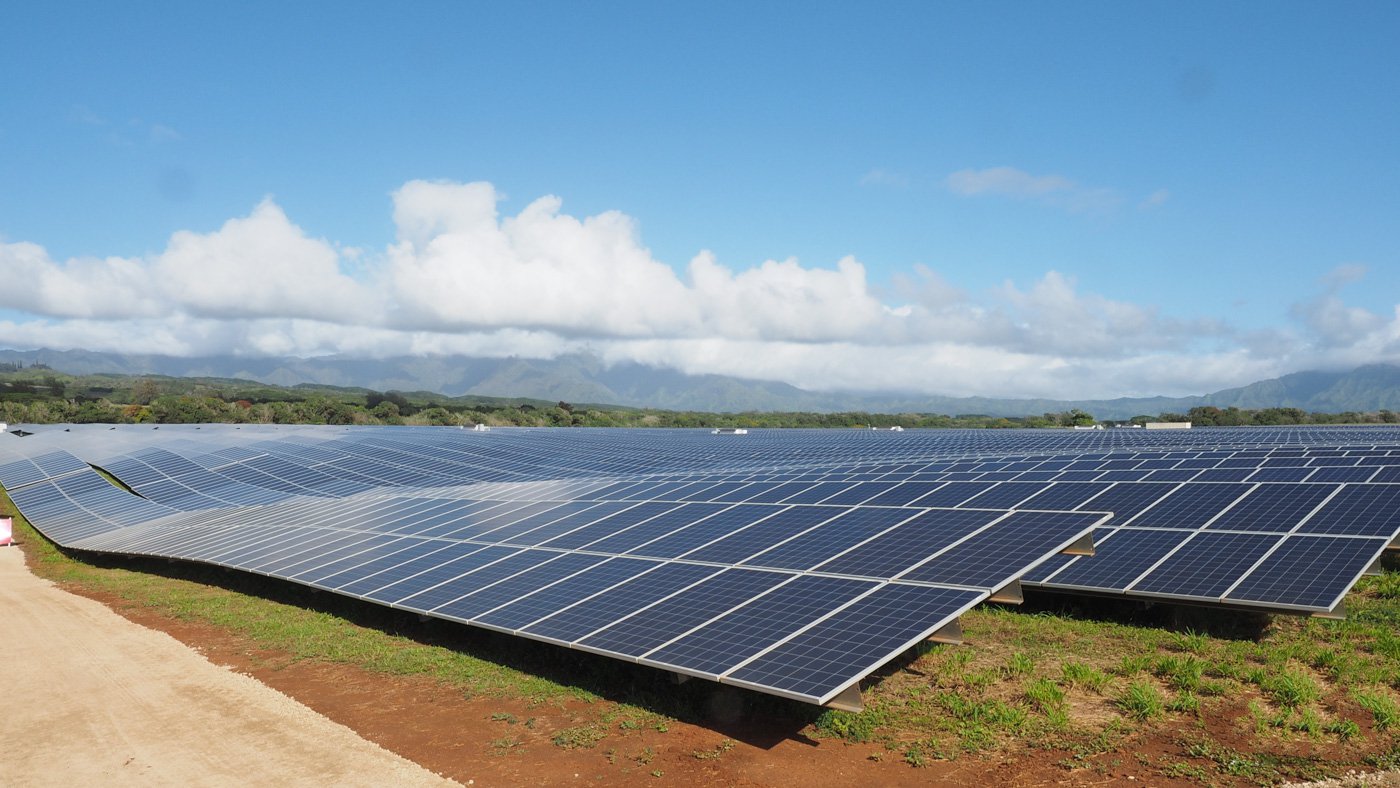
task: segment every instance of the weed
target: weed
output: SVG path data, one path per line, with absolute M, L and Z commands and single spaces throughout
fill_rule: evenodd
M 1209 637 L 1204 634 L 1188 630 L 1183 633 L 1172 633 L 1171 638 L 1171 644 L 1173 648 L 1179 651 L 1195 654 L 1200 654 L 1204 652 L 1209 643 Z
M 1341 741 L 1347 741 L 1360 734 L 1360 728 L 1354 721 L 1343 719 L 1328 722 L 1324 727 L 1324 731 L 1336 735 Z
M 825 735 L 859 743 L 869 741 L 873 738 L 878 722 L 876 715 L 868 711 L 856 713 L 832 709 L 827 709 L 814 721 L 814 726 L 818 732 Z
M 971 701 L 952 693 L 941 693 L 939 699 L 943 706 L 958 719 L 965 722 L 996 727 L 1003 727 L 1017 730 L 1024 725 L 1026 717 L 1024 711 L 998 700 L 992 699 L 977 701 Z
M 916 745 L 913 745 L 906 749 L 903 755 L 903 760 L 912 767 L 922 767 L 927 765 L 927 760 L 921 748 Z
M 1388 572 L 1373 579 L 1368 589 L 1381 599 L 1400 599 L 1400 573 Z
M 523 743 L 519 738 L 509 736 L 493 740 L 491 743 L 492 748 L 500 753 L 509 752 L 522 745 Z
M 1037 679 L 1026 687 L 1026 699 L 1043 714 L 1048 714 L 1052 711 L 1064 710 L 1064 691 L 1055 683 L 1048 679 Z
M 599 726 L 590 724 L 576 727 L 563 729 L 555 733 L 552 739 L 553 745 L 566 749 L 590 749 L 594 747 L 607 735 Z
M 1007 664 L 1004 669 L 1004 674 L 1009 678 L 1016 678 L 1030 675 L 1034 671 L 1035 663 L 1030 657 L 1022 652 L 1015 652 L 1011 656 Z
M 1189 691 L 1182 691 L 1167 704 L 1166 708 L 1171 711 L 1198 715 L 1200 711 L 1200 702 L 1199 697 Z
M 1118 699 L 1116 704 L 1131 718 L 1141 721 L 1160 716 L 1163 712 L 1163 702 L 1159 690 L 1151 683 L 1144 681 L 1133 681 Z
M 499 712 L 497 713 L 493 713 L 490 718 L 493 721 L 501 721 L 510 724 L 514 724 L 517 722 L 517 718 L 514 714 L 503 712 Z
M 968 648 L 963 648 L 946 652 L 946 659 L 940 666 L 940 673 L 946 677 L 955 678 L 962 674 L 975 655 L 975 650 Z
M 1101 693 L 1110 680 L 1109 676 L 1101 670 L 1082 662 L 1067 662 L 1062 665 L 1062 681 L 1072 687 L 1081 686 L 1095 693 Z
M 1185 692 L 1192 692 L 1200 688 L 1205 668 L 1205 663 L 1191 656 L 1182 658 L 1172 657 L 1165 657 L 1158 660 L 1154 673 L 1160 677 L 1164 678 L 1169 686 L 1174 689 Z
M 1119 664 L 1113 671 L 1122 677 L 1131 677 L 1148 670 L 1152 663 L 1152 659 L 1150 655 L 1140 654 L 1132 654 L 1123 656 Z
M 1268 714 L 1263 704 L 1256 700 L 1251 700 L 1248 705 L 1248 710 L 1252 721 L 1254 730 L 1256 734 L 1261 734 L 1265 732 L 1270 724 Z
M 1391 659 L 1400 660 L 1400 636 L 1392 632 L 1380 631 L 1377 635 L 1372 647 L 1373 653 Z
M 1299 716 L 1298 720 L 1293 724 L 1293 729 L 1299 732 L 1305 733 L 1312 737 L 1316 737 L 1320 736 L 1323 730 L 1323 724 L 1313 709 L 1309 708 L 1303 710 Z
M 1310 677 L 1292 670 L 1287 670 L 1266 678 L 1261 687 L 1276 702 L 1290 710 L 1317 700 L 1320 695 L 1319 687 Z
M 1387 771 L 1400 768 L 1400 743 L 1396 743 L 1388 752 L 1367 755 L 1364 759 L 1366 763 L 1379 769 Z
M 711 750 L 701 750 L 693 751 L 692 756 L 698 760 L 714 760 L 720 758 L 726 753 L 730 751 L 736 746 L 736 742 L 731 739 L 726 739 Z
M 1387 730 L 1400 723 L 1400 709 L 1392 698 L 1378 691 L 1374 692 L 1362 690 L 1356 690 L 1352 696 L 1362 708 L 1371 713 L 1376 730 Z
M 1335 674 L 1341 663 L 1341 658 L 1339 654 L 1335 649 L 1329 648 L 1322 648 L 1314 653 L 1311 662 L 1312 667 L 1318 670 Z
M 1062 705 L 1045 710 L 1045 715 L 1046 721 L 1050 728 L 1057 730 L 1061 730 L 1069 726 L 1070 720 L 1068 710 L 1066 706 Z

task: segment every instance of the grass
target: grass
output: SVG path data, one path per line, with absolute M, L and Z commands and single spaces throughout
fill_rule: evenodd
M 1114 602 L 1029 602 L 1019 610 L 991 605 L 963 615 L 964 646 L 924 645 L 864 683 L 866 710 L 851 714 L 744 692 L 748 720 L 766 720 L 836 742 L 864 745 L 852 761 L 901 760 L 912 767 L 965 757 L 1007 759 L 1030 750 L 1049 751 L 1062 768 L 1111 772 L 1113 762 L 1133 761 L 1141 737 L 1177 740 L 1176 753 L 1150 761 L 1155 775 L 1205 784 L 1275 782 L 1400 765 L 1400 573 L 1364 578 L 1349 599 L 1347 621 L 1192 612 L 1187 627 L 1177 620 L 1180 611 Z M 263 649 L 301 659 L 352 664 L 376 673 L 427 677 L 466 695 L 503 699 L 511 710 L 491 713 L 499 738 L 486 742 L 496 752 L 515 754 L 527 747 L 517 735 L 537 725 L 518 706 L 569 705 L 571 722 L 534 734 L 562 749 L 646 769 L 666 740 L 654 738 L 678 720 L 707 725 L 706 705 L 712 685 L 698 680 L 674 687 L 664 676 L 606 659 L 436 622 L 422 625 L 415 617 L 283 583 L 186 565 L 72 555 L 56 549 L 16 517 L 17 530 L 36 573 L 68 586 L 117 600 L 115 604 L 218 627 Z M 708 749 L 684 751 L 700 762 L 719 759 L 735 744 L 728 738 Z
M 1070 687 L 1083 687 L 1092 692 L 1101 694 L 1110 681 L 1110 676 L 1102 670 L 1086 663 L 1078 661 L 1067 661 L 1061 667 L 1062 683 Z
M 1261 684 L 1262 688 L 1270 695 L 1275 702 L 1287 709 L 1294 710 L 1317 700 L 1320 694 L 1319 686 L 1309 677 L 1293 670 L 1286 670 L 1280 673 L 1267 676 Z
M 1116 702 L 1120 709 L 1131 719 L 1139 721 L 1148 720 L 1162 715 L 1164 710 L 1164 704 L 1160 690 L 1148 681 L 1139 680 L 1131 683 L 1118 698 Z
M 1371 714 L 1377 730 L 1389 730 L 1400 726 L 1400 706 L 1389 696 L 1380 690 L 1358 690 L 1354 691 L 1353 696 L 1358 705 Z

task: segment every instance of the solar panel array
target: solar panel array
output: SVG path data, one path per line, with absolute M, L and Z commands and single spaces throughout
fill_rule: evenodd
M 765 430 L 738 437 L 695 430 L 591 430 L 185 426 L 99 426 L 25 426 L 29 438 L 0 435 L 0 479 L 17 505 L 50 539 L 70 547 L 199 561 L 272 576 L 395 607 L 817 703 L 847 703 L 859 680 L 915 643 L 950 628 L 962 612 L 989 598 L 1015 599 L 1019 582 L 1051 589 L 1336 615 L 1347 591 L 1400 532 L 1400 429 L 1385 427 L 1141 431 L 937 431 Z M 117 488 L 93 468 L 101 468 L 128 489 Z

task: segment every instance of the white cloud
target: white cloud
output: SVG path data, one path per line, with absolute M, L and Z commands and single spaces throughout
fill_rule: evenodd
M 1159 189 L 1146 196 L 1139 204 L 1139 208 L 1147 210 L 1159 207 L 1167 203 L 1171 196 L 1170 190 L 1164 189 Z
M 903 188 L 909 186 L 910 180 L 908 175 L 882 168 L 876 168 L 867 172 L 860 180 L 860 186 L 877 186 Z
M 1387 319 L 1364 308 L 1346 306 L 1338 292 L 1347 285 L 1362 280 L 1367 272 L 1366 266 L 1358 264 L 1344 264 L 1335 268 L 1321 279 L 1326 291 L 1313 299 L 1293 305 L 1289 313 L 1301 323 L 1313 338 L 1314 342 L 1322 347 L 1332 349 L 1354 347 L 1386 332 Z
M 150 125 L 148 134 L 151 142 L 155 143 L 180 141 L 184 138 L 178 131 L 166 125 L 158 123 L 154 123 Z
M 992 195 L 1020 198 L 1038 197 L 1057 192 L 1065 192 L 1076 188 L 1074 182 L 1059 175 L 1035 176 L 1015 168 L 1003 166 L 979 170 L 965 169 L 950 174 L 946 180 L 949 189 L 958 195 L 969 196 Z
M 269 199 L 262 201 L 248 217 L 228 220 L 220 229 L 206 235 L 182 230 L 173 235 L 166 250 L 150 263 L 151 286 L 161 292 L 171 306 L 194 315 L 227 318 L 271 316 L 327 319 L 349 323 L 378 321 L 379 307 L 371 289 L 341 273 L 339 252 L 327 241 L 309 238 Z
M 1052 270 L 1033 282 L 1008 282 L 989 292 L 968 292 L 931 266 L 915 266 L 883 289 L 873 287 L 861 262 L 849 256 L 828 267 L 810 267 L 790 258 L 735 269 L 703 250 L 680 272 L 654 258 L 642 242 L 635 219 L 614 211 L 580 218 L 566 214 L 558 197 L 539 198 L 511 217 L 498 212 L 499 195 L 491 185 L 413 181 L 392 195 L 396 238 L 381 249 L 349 248 L 307 235 L 270 198 L 211 232 L 175 232 L 163 251 L 143 257 L 53 259 L 37 243 L 0 243 L 0 306 L 26 316 L 0 323 L 0 345 L 172 354 L 317 355 L 334 353 L 371 357 L 430 354 L 544 357 L 587 350 L 609 362 L 636 361 L 687 371 L 783 381 L 814 389 L 888 390 L 964 395 L 1087 397 L 1200 393 L 1298 369 L 1400 359 L 1400 318 L 1347 305 L 1338 291 L 1366 274 L 1362 266 L 1342 266 L 1323 279 L 1321 294 L 1292 308 L 1295 327 L 1247 333 L 1215 320 L 1175 318 L 1150 305 L 1119 301 L 1081 290 L 1073 278 Z M 1056 184 L 1008 176 L 998 188 L 1054 194 Z
M 1114 209 L 1122 203 L 1122 196 L 1113 189 L 1083 185 L 1061 175 L 1034 175 L 1014 167 L 1001 166 L 985 169 L 965 169 L 949 174 L 944 183 L 953 194 L 966 197 L 1002 197 L 1020 200 L 1037 200 L 1076 213 L 1100 213 Z
M 264 200 L 248 217 L 228 220 L 219 230 L 205 234 L 183 231 L 173 234 L 165 251 L 150 258 L 76 258 L 60 263 L 52 260 L 43 248 L 33 243 L 0 243 L 0 279 L 8 284 L 0 292 L 0 306 L 51 317 L 120 319 L 182 314 L 220 318 L 305 317 L 353 322 L 379 319 L 371 290 L 340 273 L 338 253 L 326 242 L 306 237 L 271 200 Z

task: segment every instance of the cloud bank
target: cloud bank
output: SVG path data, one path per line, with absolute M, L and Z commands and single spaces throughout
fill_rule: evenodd
M 541 197 L 513 216 L 499 214 L 499 196 L 491 184 L 411 181 L 393 194 L 394 240 L 379 250 L 349 250 L 306 233 L 270 198 L 211 232 L 177 231 L 158 255 L 55 260 L 35 242 L 0 242 L 0 308 L 14 313 L 0 322 L 0 345 L 169 354 L 312 355 L 335 353 L 366 357 L 430 354 L 541 357 L 588 351 L 610 363 L 633 361 L 701 373 L 785 381 L 805 388 L 963 395 L 1077 397 L 1197 393 L 1299 369 L 1400 359 L 1400 309 L 1387 316 L 1344 304 L 1339 290 L 1365 274 L 1357 266 L 1337 269 L 1314 299 L 1291 308 L 1291 328 L 1244 334 L 1223 321 L 1175 318 L 1147 305 L 1116 301 L 1080 289 L 1073 278 L 1052 270 L 1027 285 L 1008 282 L 991 292 L 968 293 L 934 270 L 919 266 L 876 288 L 859 260 L 848 256 L 827 267 L 810 267 L 790 258 L 735 269 L 702 250 L 680 271 L 652 257 L 632 217 L 613 211 L 581 218 L 566 214 L 559 197 Z M 961 193 L 1032 197 L 1076 190 L 1070 182 L 1002 168 L 949 179 Z

